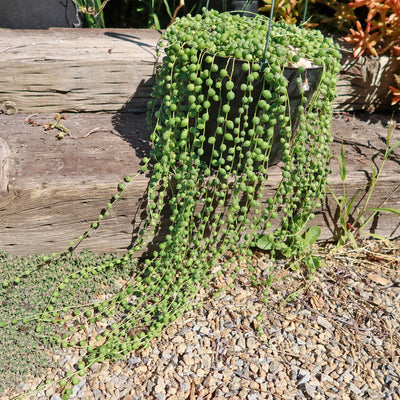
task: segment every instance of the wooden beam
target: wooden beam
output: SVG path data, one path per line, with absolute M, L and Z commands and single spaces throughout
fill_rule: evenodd
M 0 29 L 1 42 L 0 47 L 0 107 L 11 112 L 116 112 L 122 109 L 132 112 L 140 112 L 145 110 L 152 86 L 156 57 L 155 46 L 160 36 L 160 32 L 153 30 L 81 29 L 53 28 L 48 30 L 14 30 Z
M 161 33 L 155 30 L 125 29 L 85 29 L 53 28 L 48 30 L 16 30 L 0 29 L 0 109 L 5 113 L 26 112 L 109 112 L 114 113 L 120 111 L 141 112 L 145 109 L 154 81 L 154 71 L 156 60 L 156 45 Z M 387 87 L 393 83 L 393 73 L 400 69 L 400 61 L 392 57 L 364 57 L 354 59 L 348 45 L 341 41 L 343 57 L 342 69 L 337 86 L 338 96 L 335 105 L 337 110 L 347 111 L 366 110 L 371 113 L 377 109 L 390 109 L 391 96 Z
M 133 176 L 140 167 L 141 159 L 149 153 L 150 147 L 144 113 L 90 114 L 66 114 L 65 125 L 75 139 L 68 136 L 61 140 L 56 139 L 56 130 L 45 131 L 41 125 L 54 121 L 54 114 L 42 114 L 31 118 L 38 125 L 26 124 L 26 114 L 0 115 L 0 218 L 0 250 L 6 250 L 14 255 L 23 255 L 41 253 L 47 254 L 64 249 L 90 226 L 116 191 L 118 183 L 127 175 Z M 363 120 L 338 114 L 332 123 L 335 140 L 332 146 L 335 155 L 339 155 L 342 140 L 347 162 L 346 190 L 349 197 L 361 189 L 360 200 L 365 200 L 365 189 L 372 174 L 371 164 L 379 167 L 385 147 L 388 118 L 383 115 Z M 97 253 L 110 252 L 121 252 L 128 247 L 143 221 L 148 175 L 140 175 L 130 186 L 113 208 L 110 217 L 104 220 L 84 243 L 82 249 L 87 248 Z M 400 209 L 400 185 L 400 155 L 398 147 L 387 164 L 371 200 L 371 207 L 379 206 L 388 198 L 384 205 Z M 322 226 L 322 238 L 331 238 L 337 223 L 337 208 L 330 194 L 326 203 L 312 224 Z M 372 231 L 389 238 L 400 235 L 400 218 L 383 214 L 373 221 Z M 338 162 L 334 157 L 332 163 L 331 188 L 338 197 L 343 190 L 339 175 Z M 278 165 L 271 168 L 268 184 L 270 192 L 274 190 L 280 182 L 281 169 Z M 392 136 L 392 141 L 400 140 L 400 129 L 396 129 Z M 155 243 L 163 238 L 163 229 L 155 239 Z M 168 228 L 168 218 L 162 224 L 162 228 Z
M 393 112 L 395 109 L 400 110 L 398 106 L 392 108 L 391 103 L 393 96 L 388 87 L 394 85 L 394 74 L 400 71 L 400 60 L 392 56 L 385 55 L 381 56 L 362 56 L 358 58 L 353 58 L 353 50 L 342 40 L 339 41 L 342 51 L 342 67 L 337 85 L 337 90 L 338 96 L 335 101 L 335 106 L 336 110 L 353 112 L 362 110 L 371 113 L 377 110 Z

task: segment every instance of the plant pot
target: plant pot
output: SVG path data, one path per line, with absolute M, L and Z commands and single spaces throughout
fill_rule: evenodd
M 205 129 L 207 136 L 214 136 L 217 128 L 219 125 L 217 121 L 220 111 L 220 103 L 225 104 L 229 102 L 230 107 L 230 111 L 226 116 L 227 120 L 235 120 L 236 116 L 239 116 L 239 110 L 242 106 L 242 98 L 244 94 L 241 89 L 241 85 L 247 82 L 248 73 L 242 70 L 242 65 L 248 62 L 243 60 L 218 56 L 214 56 L 214 63 L 218 65 L 220 69 L 224 68 L 228 71 L 228 75 L 223 79 L 219 101 L 210 100 L 211 104 L 208 111 L 209 117 Z M 300 75 L 305 86 L 305 94 L 308 100 L 304 106 L 305 112 L 320 82 L 322 71 L 322 67 L 318 66 L 306 69 L 301 75 L 296 67 L 286 67 L 284 70 L 284 76 L 288 82 L 287 90 L 289 101 L 288 113 L 291 120 L 292 134 L 292 140 L 295 140 L 295 135 L 299 122 L 300 114 L 297 109 L 300 103 L 302 97 L 296 80 Z M 252 82 L 254 88 L 251 93 L 253 100 L 249 103 L 248 114 L 248 120 L 252 121 L 253 117 L 258 116 L 259 112 L 257 105 L 258 101 L 262 99 L 262 90 L 269 89 L 269 84 L 263 78 Z M 272 147 L 270 152 L 268 165 L 273 165 L 280 161 L 282 153 L 280 141 L 281 133 L 281 129 L 277 123 L 274 129 L 274 134 L 272 140 Z M 223 135 L 216 135 L 216 141 L 214 145 L 205 142 L 203 160 L 207 162 L 211 158 L 214 148 L 219 148 L 223 139 Z M 236 96 L 230 103 L 227 98 L 228 91 L 225 87 L 225 83 L 230 79 L 236 84 L 232 90 Z M 219 72 L 211 72 L 211 79 L 217 81 L 219 76 Z M 203 82 L 203 93 L 206 97 L 208 88 Z M 219 155 L 225 158 L 228 154 L 228 148 Z M 252 139 L 247 133 L 243 141 Z M 239 162 L 238 156 L 236 154 L 235 165 Z M 202 67 L 207 68 L 203 60 Z M 246 159 L 242 158 L 242 165 Z M 234 132 L 227 129 L 232 135 Z

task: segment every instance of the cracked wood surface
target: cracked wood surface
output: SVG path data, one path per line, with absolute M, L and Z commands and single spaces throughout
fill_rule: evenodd
M 153 78 L 156 58 L 155 46 L 160 35 L 159 31 L 132 29 L 127 30 L 109 29 L 86 29 L 52 28 L 48 30 L 16 30 L 0 29 L 1 42 L 0 47 L 0 107 L 12 113 L 16 110 L 23 112 L 115 112 L 123 108 L 127 111 L 140 112 L 146 109 L 148 99 L 154 82 Z
M 145 109 L 153 84 L 156 59 L 156 45 L 160 35 L 160 31 L 140 29 L 90 29 L 53 28 L 46 30 L 18 30 L 0 29 L 0 109 L 5 113 L 24 112 L 28 113 L 47 112 L 117 112 L 121 110 L 136 112 L 141 112 Z M 385 56 L 353 58 L 348 46 L 338 39 L 342 49 L 342 69 L 337 86 L 338 96 L 335 105 L 336 109 L 344 111 L 365 110 L 372 112 L 378 109 L 389 109 L 391 98 L 388 87 L 393 83 L 393 73 L 400 69 L 400 61 Z
M 150 152 L 149 136 L 146 132 L 145 113 L 96 114 L 92 113 L 67 114 L 64 123 L 74 137 L 83 136 L 97 128 L 101 128 L 84 138 L 73 139 L 67 136 L 61 140 L 56 140 L 56 130 L 45 131 L 41 125 L 54 121 L 54 114 L 41 114 L 33 117 L 37 127 L 26 123 L 27 114 L 0 115 L 0 183 L 0 250 L 5 250 L 14 255 L 22 255 L 60 251 L 64 249 L 89 227 L 117 190 L 118 183 L 122 181 L 125 175 L 134 175 L 140 167 L 141 159 Z M 354 117 L 337 113 L 333 122 L 334 141 L 332 147 L 335 156 L 339 155 L 342 140 L 347 161 L 347 172 L 346 189 L 349 196 L 360 190 L 362 195 L 372 173 L 371 164 L 380 165 L 385 146 L 388 116 L 380 115 Z M 97 253 L 110 252 L 121 252 L 128 247 L 143 222 L 148 176 L 140 175 L 130 186 L 112 209 L 110 217 L 105 219 L 83 244 L 82 248 L 87 248 Z M 383 206 L 400 208 L 400 149 L 398 147 L 388 162 L 371 200 L 370 207 L 376 207 L 389 197 Z M 322 238 L 331 238 L 337 217 L 337 210 L 330 194 L 328 200 L 312 224 L 322 226 Z M 400 218 L 382 214 L 372 222 L 371 231 L 386 237 L 397 237 L 400 233 Z M 334 156 L 332 163 L 331 187 L 338 197 L 342 194 L 338 163 Z M 267 192 L 274 191 L 280 180 L 281 170 L 278 164 L 270 169 Z M 167 217 L 162 223 L 162 229 L 156 235 L 153 245 L 161 240 L 168 223 Z M 392 143 L 400 139 L 400 129 L 395 129 L 392 135 Z

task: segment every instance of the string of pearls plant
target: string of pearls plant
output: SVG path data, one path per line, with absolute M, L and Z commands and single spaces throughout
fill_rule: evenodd
M 319 32 L 277 22 L 272 25 L 268 47 L 265 51 L 269 20 L 265 17 L 203 10 L 203 14 L 179 19 L 164 33 L 159 45 L 164 55 L 163 63 L 158 70 L 148 117 L 153 145 L 150 159 L 144 159 L 143 173 L 150 164 L 152 172 L 148 190 L 147 217 L 144 228 L 134 245 L 123 257 L 112 259 L 97 267 L 90 266 L 59 283 L 43 313 L 14 323 L 36 323 L 36 332 L 48 332 L 47 323 L 55 324 L 66 332 L 43 335 L 51 342 L 62 347 L 76 346 L 82 350 L 83 357 L 74 370 L 58 382 L 62 387 L 63 399 L 68 399 L 79 379 L 92 364 L 108 359 L 117 359 L 145 346 L 187 310 L 192 308 L 192 300 L 201 286 L 207 286 L 215 271 L 221 274 L 228 263 L 236 261 L 238 273 L 261 236 L 272 261 L 279 251 L 295 257 L 296 244 L 325 195 L 325 184 L 329 173 L 331 120 L 340 55 L 332 40 L 326 38 Z M 131 266 L 132 277 L 117 294 L 101 302 L 66 308 L 58 303 L 63 291 L 77 279 L 85 279 L 106 269 L 111 270 L 121 265 Z M 132 255 L 151 241 L 166 215 L 170 222 L 167 234 L 151 258 L 139 263 Z M 94 340 L 75 342 L 74 334 L 102 320 L 104 329 Z M 282 180 L 274 193 L 267 193 L 268 168 L 277 162 Z M 128 176 L 106 210 L 89 229 L 95 229 L 130 183 Z M 253 284 L 268 284 L 253 273 Z

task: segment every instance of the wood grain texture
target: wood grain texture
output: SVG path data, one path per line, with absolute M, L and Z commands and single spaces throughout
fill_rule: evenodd
M 79 235 L 85 231 L 116 192 L 118 183 L 122 181 L 126 174 L 135 174 L 139 168 L 142 157 L 149 152 L 149 147 L 143 114 L 137 118 L 132 114 L 114 116 L 89 114 L 73 114 L 64 123 L 75 136 L 84 136 L 95 128 L 103 129 L 81 139 L 66 138 L 60 141 L 55 138 L 56 131 L 45 132 L 41 126 L 32 126 L 24 123 L 26 116 L 20 114 L 11 116 L 0 116 L 0 136 L 10 149 L 11 157 L 8 180 L 8 192 L 0 194 L 0 249 L 9 249 L 12 254 L 31 254 L 39 252 L 60 251 Z M 129 245 L 133 227 L 137 221 L 133 220 L 135 207 L 145 192 L 147 185 L 147 178 L 143 176 L 135 182 L 130 191 L 113 209 L 113 215 L 104 223 L 106 227 L 99 236 L 95 235 L 88 240 L 88 247 L 96 251 L 116 251 Z M 54 121 L 54 116 L 50 114 L 35 117 L 35 123 Z
M 123 110 L 141 113 L 145 109 L 154 81 L 154 74 L 156 62 L 156 45 L 161 33 L 155 30 L 121 29 L 83 29 L 53 28 L 48 30 L 14 30 L 0 29 L 0 109 L 4 113 L 27 112 L 109 112 L 114 113 Z M 335 104 L 336 110 L 349 111 L 364 110 L 371 112 L 380 109 L 390 109 L 391 96 L 388 87 L 393 81 L 393 73 L 400 71 L 400 61 L 386 57 L 362 57 L 354 59 L 348 45 L 338 39 L 343 53 L 342 69 L 337 86 L 338 96 Z
M 0 105 L 8 102 L 15 105 L 16 109 L 23 112 L 115 112 L 124 107 L 127 111 L 138 112 L 143 111 L 146 107 L 152 85 L 156 58 L 155 46 L 160 35 L 156 30 L 73 29 L 53 28 L 48 30 L 14 30 L 0 29 Z
M 4 193 L 7 192 L 8 188 L 9 170 L 11 153 L 9 148 L 6 142 L 0 136 L 0 193 Z
M 338 95 L 335 105 L 337 110 L 350 111 L 358 111 L 363 110 L 372 113 L 378 110 L 383 111 L 390 111 L 399 110 L 399 106 L 391 107 L 392 95 L 388 87 L 395 85 L 394 74 L 400 72 L 400 61 L 394 57 L 385 56 L 362 56 L 354 59 L 352 50 L 341 40 L 342 52 L 342 67 L 337 86 Z
M 6 177 L 8 181 L 6 190 L 0 193 L 0 250 L 6 250 L 14 255 L 60 252 L 87 229 L 117 190 L 117 185 L 127 175 L 133 176 L 139 168 L 141 159 L 150 152 L 149 139 L 145 129 L 145 113 L 119 113 L 114 115 L 108 114 L 68 114 L 64 123 L 74 137 L 83 136 L 97 128 L 102 128 L 84 138 L 76 139 L 66 137 L 62 140 L 56 140 L 56 131 L 44 131 L 43 127 L 28 125 L 24 114 L 10 115 L 0 115 L 0 152 L 7 146 L 6 154 L 9 162 Z M 360 207 L 365 199 L 365 190 L 372 173 L 371 165 L 380 166 L 385 145 L 388 117 L 381 115 L 363 120 L 359 118 L 346 118 L 338 114 L 333 123 L 334 140 L 332 147 L 334 154 L 339 156 L 342 140 L 347 161 L 347 171 L 346 190 L 349 196 L 360 190 Z M 87 248 L 97 253 L 112 252 L 121 252 L 129 246 L 143 222 L 148 176 L 140 175 L 130 186 L 113 208 L 110 217 L 103 221 L 84 243 L 82 249 Z M 400 208 L 400 192 L 399 188 L 400 180 L 400 152 L 399 147 L 388 162 L 371 201 L 370 207 L 380 206 L 386 198 L 385 206 Z M 335 233 L 338 218 L 337 207 L 329 194 L 326 203 L 312 223 L 322 227 L 322 238 L 331 238 Z M 370 228 L 373 232 L 389 237 L 400 236 L 400 218 L 383 214 L 374 220 Z M 332 162 L 331 189 L 340 196 L 343 190 L 338 171 L 338 161 L 333 157 Z M 278 164 L 270 169 L 267 192 L 273 193 L 280 181 L 281 169 Z M 31 118 L 38 124 L 54 121 L 54 114 L 42 114 Z M 166 217 L 151 246 L 157 246 L 169 224 Z M 393 132 L 392 141 L 400 140 L 400 128 Z

